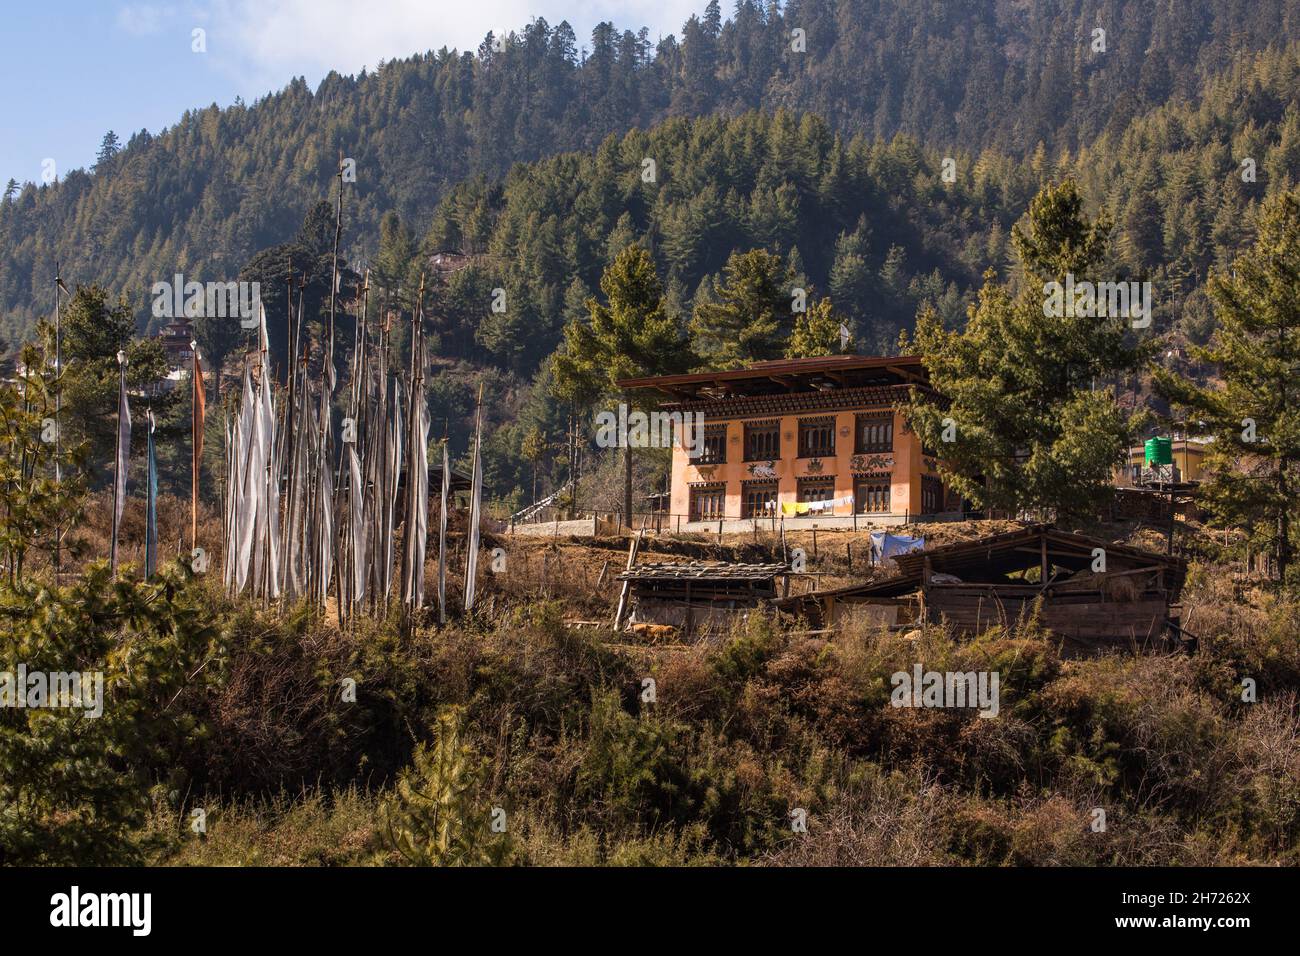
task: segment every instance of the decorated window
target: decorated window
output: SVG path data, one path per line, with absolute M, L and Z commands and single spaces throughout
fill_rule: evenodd
M 835 421 L 834 417 L 811 419 L 801 419 L 799 423 L 799 434 L 798 445 L 800 458 L 829 457 L 835 455 Z
M 747 423 L 744 427 L 744 445 L 745 461 L 767 461 L 780 459 L 780 421 L 761 422 Z
M 874 415 L 857 415 L 856 420 L 856 436 L 855 453 L 860 454 L 892 453 L 894 447 L 893 438 L 893 417 Z
M 696 460 L 696 464 L 722 464 L 726 462 L 726 425 L 710 425 L 705 427 L 703 439 L 703 445 L 700 456 Z
M 806 478 L 798 480 L 798 501 L 810 503 L 830 500 L 834 497 L 835 481 L 834 477 L 818 477 L 816 478 Z
M 690 520 L 694 521 L 715 520 L 725 518 L 725 484 L 721 483 L 691 485 L 689 502 Z
M 891 512 L 891 481 L 888 475 L 857 476 L 854 483 L 855 509 L 858 514 L 883 514 Z
M 743 483 L 742 504 L 742 517 L 751 518 L 770 516 L 776 513 L 778 497 L 777 483 L 773 481 L 747 482 Z
M 941 480 L 933 476 L 922 476 L 921 482 L 922 514 L 936 514 L 943 511 L 944 499 L 944 490 Z

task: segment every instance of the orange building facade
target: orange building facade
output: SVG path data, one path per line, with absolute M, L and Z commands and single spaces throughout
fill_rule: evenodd
M 700 436 L 694 456 L 679 440 L 673 447 L 670 512 L 685 526 L 781 517 L 830 526 L 860 519 L 888 524 L 925 515 L 942 515 L 961 510 L 961 502 L 945 490 L 938 474 L 938 460 L 908 428 L 901 410 L 912 388 L 928 389 L 924 368 L 915 357 L 832 356 L 758 363 L 746 369 L 621 381 L 623 388 L 653 393 L 664 412 L 694 414 Z

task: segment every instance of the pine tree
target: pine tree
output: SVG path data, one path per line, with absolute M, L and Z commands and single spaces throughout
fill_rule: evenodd
M 382 218 L 380 224 L 379 250 L 372 268 L 372 279 L 389 303 L 406 309 L 414 297 L 411 290 L 403 288 L 416 252 L 413 238 L 395 210 L 390 210 Z
M 734 367 L 755 361 L 774 359 L 781 356 L 793 330 L 794 314 L 792 307 L 794 275 L 782 258 L 762 249 L 754 249 L 744 253 L 732 253 L 725 267 L 723 280 L 715 290 L 717 302 L 697 301 L 691 327 L 694 348 L 712 368 Z
M 684 339 L 680 318 L 664 311 L 662 288 L 649 253 L 637 244 L 624 249 L 604 273 L 599 284 L 607 302 L 588 299 L 588 321 L 574 320 L 564 327 L 565 349 L 555 357 L 554 371 L 556 394 L 580 407 L 587 407 L 599 397 L 616 391 L 619 379 L 684 371 L 693 365 L 693 357 Z M 631 521 L 632 450 L 628 442 L 625 455 L 626 468 L 624 504 L 627 519 Z
M 1162 218 L 1160 204 L 1157 198 L 1158 186 L 1157 178 L 1153 172 L 1147 172 L 1132 191 L 1122 224 L 1122 250 L 1131 266 L 1140 273 L 1146 274 L 1162 259 L 1165 251 L 1161 226 Z
M 506 862 L 512 849 L 507 835 L 492 832 L 492 810 L 482 799 L 486 776 L 483 764 L 464 741 L 465 718 L 462 710 L 449 707 L 439 714 L 433 742 L 417 747 L 411 767 L 401 774 L 393 794 L 381 808 L 381 832 L 386 844 L 415 866 L 469 866 L 500 865 Z
M 113 304 L 105 291 L 97 286 L 78 286 L 63 315 L 62 356 L 67 368 L 63 376 L 63 435 L 71 443 L 89 442 L 89 461 L 101 466 L 111 461 L 116 434 L 115 411 L 117 407 L 119 384 L 118 350 L 126 352 L 128 389 L 145 396 L 132 398 L 132 405 L 142 421 L 145 407 L 153 410 L 160 424 L 168 420 L 185 390 L 160 391 L 154 386 L 165 377 L 169 369 L 162 348 L 154 339 L 135 339 L 135 324 L 125 298 Z M 53 353 L 52 340 L 46 350 Z
M 707 35 L 716 40 L 721 32 L 722 20 L 720 6 L 717 0 L 709 0 L 706 9 L 703 24 Z
M 679 363 L 671 355 L 681 351 L 679 320 L 666 314 L 662 306 L 662 289 L 648 252 L 638 244 L 626 247 L 602 275 L 600 286 L 607 302 L 588 297 L 586 304 L 587 316 L 573 318 L 564 328 L 565 349 L 556 357 L 555 377 L 557 394 L 566 399 L 583 405 L 615 390 L 616 380 L 643 374 L 659 374 L 661 369 Z
M 584 320 L 588 314 L 586 303 L 591 297 L 591 291 L 581 277 L 575 276 L 565 290 L 563 304 L 563 315 L 566 325 L 572 322 Z
M 476 302 L 475 309 L 480 316 L 475 333 L 475 342 L 483 347 L 497 360 L 496 364 L 519 371 L 530 361 L 543 357 L 536 354 L 537 336 L 530 333 L 544 326 L 541 312 L 531 290 L 518 273 L 511 273 L 503 280 L 500 287 L 505 291 L 505 311 L 483 310 Z M 491 301 L 490 295 L 479 302 Z
M 58 382 L 54 371 L 52 349 L 42 350 L 31 344 L 23 348 L 21 357 L 24 373 L 16 384 L 0 383 L 0 447 L 6 451 L 0 455 L 0 561 L 11 586 L 18 586 L 23 579 L 27 552 L 33 548 L 46 552 L 52 561 L 56 532 L 62 535 L 80 516 L 86 479 L 84 448 L 73 444 L 65 434 L 60 443 L 58 464 L 65 478 L 60 482 L 54 481 L 56 443 L 50 440 Z M 43 327 L 52 345 L 54 330 Z
M 109 161 L 120 152 L 121 147 L 119 139 L 113 130 L 109 130 L 104 136 L 97 154 L 95 166 L 93 168 L 97 169 Z
M 794 330 L 784 355 L 789 358 L 815 357 L 854 351 L 854 343 L 851 334 L 844 340 L 843 329 L 847 329 L 846 319 L 837 312 L 829 298 L 822 298 L 804 312 L 796 316 Z
M 1077 282 L 1093 279 L 1105 253 L 1109 224 L 1104 215 L 1089 223 L 1073 181 L 1044 188 L 1031 203 L 1025 228 L 1013 229 L 1013 242 L 1025 280 L 1017 287 L 1001 284 L 990 269 L 964 330 L 947 330 L 934 308 L 928 306 L 918 315 L 915 341 L 942 404 L 917 395 L 908 414 L 924 445 L 937 451 L 947 483 L 978 505 L 1049 516 L 1087 510 L 1108 494 L 1113 469 L 1129 439 L 1129 423 L 1105 384 L 1110 377 L 1135 367 L 1142 353 L 1126 345 L 1124 319 L 1046 315 L 1046 284 L 1072 274 Z
M 151 807 L 150 794 L 170 756 L 190 745 L 199 729 L 192 708 L 173 706 L 184 691 L 202 699 L 219 671 L 205 666 L 220 657 L 217 618 L 198 579 L 173 564 L 148 583 L 126 573 L 114 580 L 105 560 L 93 560 L 80 572 L 65 572 L 53 582 L 48 557 L 60 530 L 62 554 L 87 547 L 66 532 L 85 510 L 85 448 L 73 445 L 66 434 L 59 450 L 62 480 L 54 481 L 54 449 L 45 420 L 51 415 L 53 377 L 44 355 L 29 346 L 22 355 L 26 371 L 19 384 L 0 383 L 0 601 L 4 623 L 0 628 L 0 666 L 11 679 L 15 661 L 24 664 L 30 674 L 81 673 L 83 698 L 63 707 L 16 707 L 13 695 L 20 692 L 30 706 L 33 684 L 1 680 L 0 748 L 0 860 L 9 866 L 138 864 L 143 862 L 140 835 Z M 23 560 L 30 550 L 46 551 L 45 561 L 31 569 Z M 42 704 L 60 692 L 49 682 Z
M 537 427 L 533 426 L 525 433 L 520 445 L 520 455 L 532 465 L 532 484 L 531 501 L 537 501 L 537 489 L 538 463 L 547 450 L 548 444 L 545 437 Z
M 860 320 L 866 318 L 872 281 L 872 273 L 866 259 L 868 249 L 864 231 L 860 228 L 851 233 L 841 233 L 836 241 L 834 257 L 829 276 L 830 292 L 836 304 L 855 319 Z
M 1193 347 L 1193 356 L 1217 368 L 1222 385 L 1200 386 L 1162 368 L 1153 369 L 1158 389 L 1172 402 L 1192 412 L 1213 437 L 1207 455 L 1208 480 L 1201 486 L 1201 501 L 1222 524 L 1246 529 L 1255 545 L 1272 551 L 1283 579 L 1295 560 L 1295 526 L 1300 517 L 1300 342 L 1300 303 L 1295 292 L 1300 286 L 1300 192 L 1294 191 L 1274 196 L 1262 207 L 1255 244 L 1235 260 L 1231 274 L 1211 273 L 1209 291 L 1219 326 L 1207 347 Z
M 620 254 L 634 243 L 637 238 L 634 224 L 631 215 L 625 212 L 619 218 L 606 243 L 607 257 L 609 262 L 615 262 Z

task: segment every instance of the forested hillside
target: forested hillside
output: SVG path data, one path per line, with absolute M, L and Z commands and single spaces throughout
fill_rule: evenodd
M 1293 0 L 1096 0 L 951 4 L 937 0 L 792 0 L 782 8 L 741 0 L 726 21 L 714 0 L 674 36 L 655 41 L 647 33 L 603 23 L 586 42 L 567 26 L 535 21 L 504 38 L 488 37 L 476 53 L 443 51 L 380 65 L 353 78 L 330 74 L 313 93 L 301 79 L 255 104 L 196 110 L 162 133 L 138 132 L 92 172 L 74 171 L 52 186 L 13 185 L 0 208 L 0 333 L 14 344 L 47 306 L 54 260 L 75 283 L 95 282 L 128 296 L 140 322 L 146 321 L 149 285 L 178 271 L 203 278 L 229 278 L 258 250 L 290 238 L 326 188 L 340 153 L 357 161 L 357 180 L 348 217 L 348 247 L 354 258 L 376 249 L 380 216 L 391 209 L 409 224 L 422 224 L 451 186 L 476 176 L 499 177 L 514 163 L 568 150 L 593 150 L 609 136 L 678 116 L 784 109 L 821 115 L 833 131 L 881 142 L 901 132 L 943 155 L 972 158 L 989 149 L 1039 163 L 1097 139 L 1116 150 L 1133 120 L 1162 104 L 1196 100 L 1207 78 L 1232 66 L 1240 54 L 1300 38 L 1300 5 Z M 1261 95 L 1222 103 L 1217 118 L 1246 121 L 1216 135 L 1270 137 L 1270 108 L 1292 102 L 1285 74 L 1233 78 Z M 1106 30 L 1102 53 L 1095 29 Z
M 820 118 L 779 113 L 674 121 L 606 141 L 593 153 L 567 154 L 514 169 L 502 182 L 476 180 L 456 187 L 434 213 L 424 250 L 454 249 L 472 255 L 472 266 L 454 277 L 439 321 L 444 354 L 477 357 L 516 371 L 528 371 L 555 348 L 562 319 L 584 313 L 583 302 L 594 293 L 604 266 L 623 248 L 636 241 L 650 249 L 665 280 L 669 310 L 687 314 L 698 297 L 709 298 L 731 253 L 761 247 L 787 260 L 797 286 L 831 296 L 868 349 L 890 349 L 923 297 L 942 304 L 954 322 L 963 312 L 960 291 L 976 279 L 984 263 L 1000 259 L 1003 233 L 984 235 L 984 226 L 1011 218 L 1029 195 L 994 195 L 981 205 L 967 191 L 950 191 L 940 180 L 938 165 L 908 140 L 876 145 L 859 136 L 844 142 Z M 497 315 L 483 308 L 497 284 L 505 288 L 511 308 Z M 642 175 L 652 162 L 653 182 Z M 978 248 L 966 242 L 979 231 Z
M 1019 160 L 990 149 L 956 156 L 951 183 L 942 178 L 945 154 L 900 137 L 888 142 L 838 134 L 818 115 L 752 114 L 730 119 L 677 120 L 605 140 L 596 150 L 518 166 L 501 180 L 478 179 L 456 186 L 434 212 L 422 251 L 454 250 L 476 257 L 443 301 L 444 354 L 475 358 L 518 371 L 530 369 L 554 347 L 563 318 L 577 312 L 618 250 L 635 240 L 651 249 L 665 282 L 670 305 L 688 313 L 698 292 L 708 297 L 730 253 L 760 246 L 791 260 L 797 275 L 831 298 L 849 319 L 862 351 L 889 349 L 923 302 L 934 303 L 949 323 L 961 322 L 967 291 L 986 268 L 1006 268 L 1009 231 L 1036 190 L 1049 180 L 1073 177 L 1092 206 L 1107 213 L 1115 227 L 1113 272 L 1152 279 L 1162 313 L 1157 330 L 1204 340 L 1210 318 L 1198 289 L 1213 266 L 1222 270 L 1250 238 L 1256 206 L 1264 196 L 1294 184 L 1300 159 L 1300 46 L 1249 57 L 1208 82 L 1203 100 L 1168 104 L 1075 150 L 1039 151 Z M 498 317 L 481 308 L 490 289 L 501 284 L 517 305 Z M 642 176 L 646 160 L 654 161 L 654 182 Z

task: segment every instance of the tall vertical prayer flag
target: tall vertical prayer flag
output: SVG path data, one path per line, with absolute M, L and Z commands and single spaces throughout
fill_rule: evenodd
M 192 384 L 192 477 L 191 500 L 191 546 L 197 548 L 197 514 L 206 412 L 206 393 L 197 341 L 191 341 L 193 361 Z
M 446 540 L 448 524 L 448 510 L 451 472 L 450 468 L 447 441 L 443 440 L 442 445 L 442 472 L 439 523 L 438 597 L 440 623 L 446 623 Z
M 157 470 L 154 438 L 155 422 L 152 410 L 147 413 L 148 421 L 147 450 L 147 484 L 145 563 L 144 573 L 147 580 L 156 573 L 158 536 L 157 527 Z
M 481 431 L 482 426 L 481 417 L 482 385 L 480 384 L 476 416 L 469 525 L 464 605 L 467 612 L 473 608 L 476 596 L 476 585 L 477 565 L 480 537 L 480 520 L 482 485 Z

